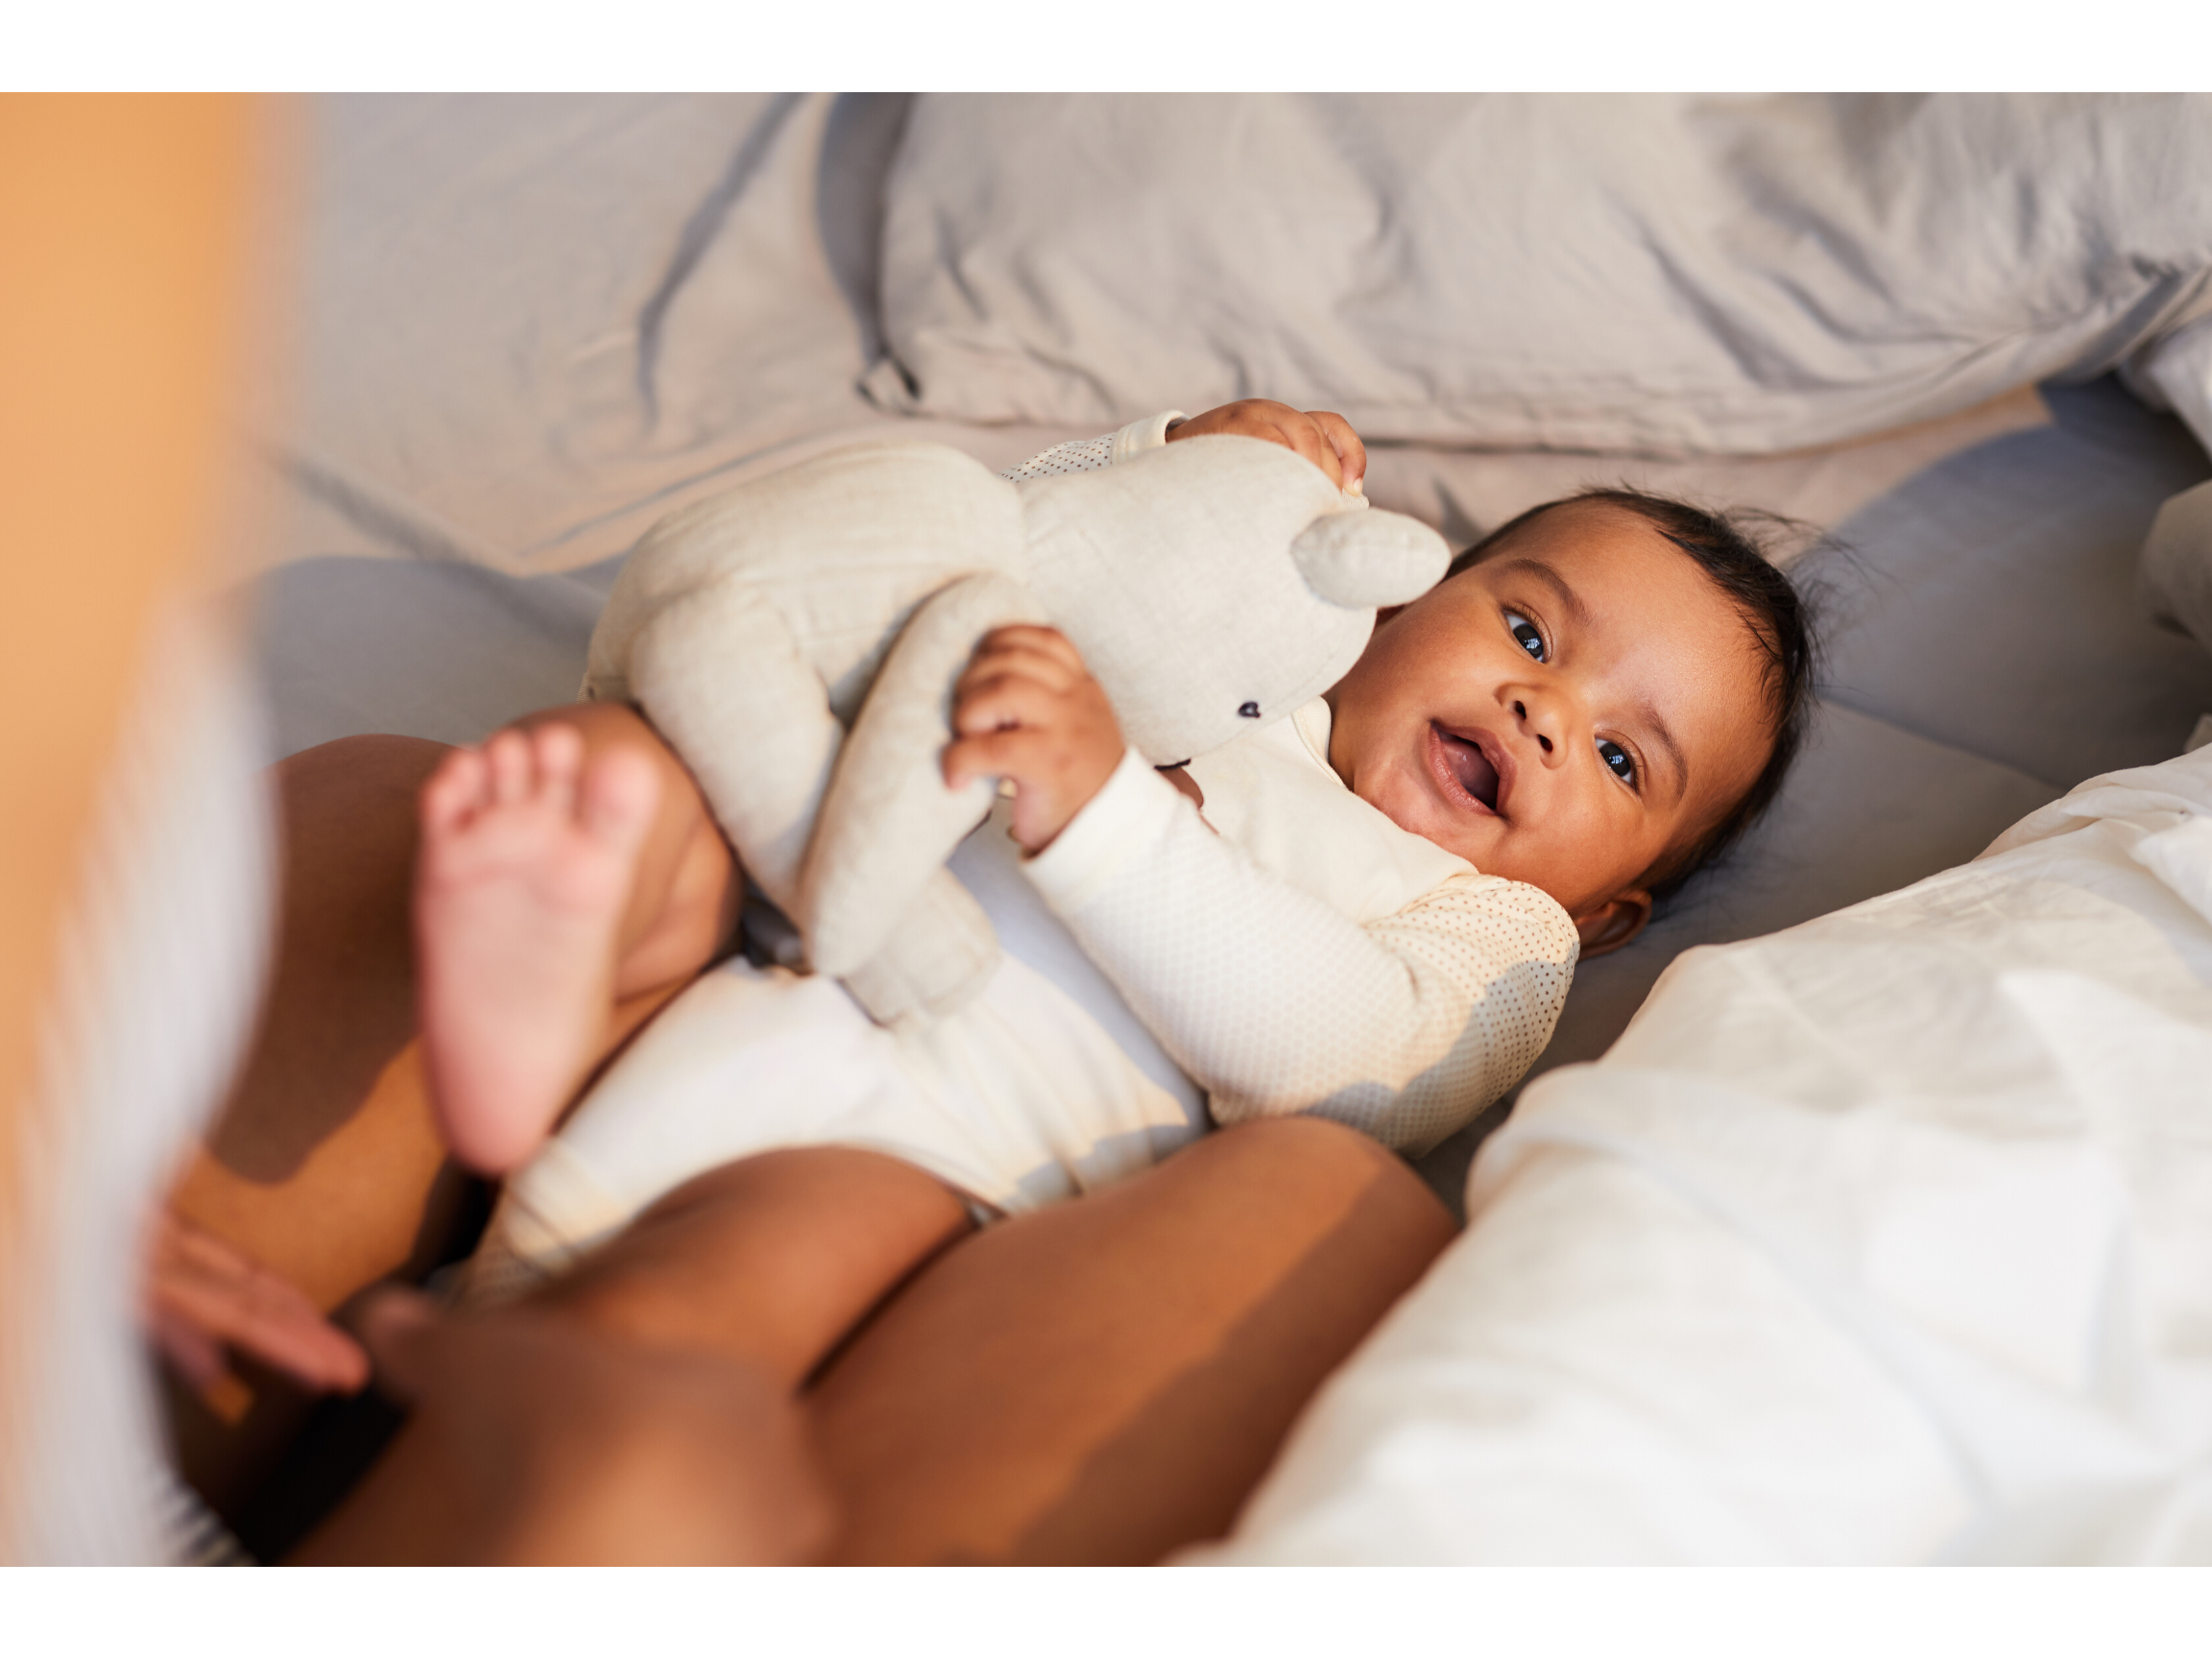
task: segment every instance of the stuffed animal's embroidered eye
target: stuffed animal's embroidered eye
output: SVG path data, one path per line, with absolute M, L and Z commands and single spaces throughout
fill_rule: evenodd
M 1260 707 L 1257 702 L 1248 700 L 1241 704 L 1238 711 L 1240 717 L 1256 719 L 1260 717 L 1261 711 Z
M 1531 621 L 1516 613 L 1508 611 L 1503 613 L 1513 637 L 1535 661 L 1545 661 L 1548 656 L 1542 634 Z

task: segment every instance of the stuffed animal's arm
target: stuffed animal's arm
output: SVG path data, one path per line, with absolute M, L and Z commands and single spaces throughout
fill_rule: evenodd
M 994 786 L 981 779 L 959 790 L 947 789 L 940 761 L 950 740 L 950 691 L 984 633 L 1004 624 L 1046 620 L 1026 587 L 999 573 L 977 572 L 947 586 L 914 611 L 884 661 L 846 741 L 819 814 L 793 914 L 818 971 L 845 977 L 875 957 L 910 903 L 989 809 Z
M 1304 1113 L 1334 1118 L 1415 1154 L 1462 1126 L 1514 1084 L 1550 1040 L 1579 949 L 1567 914 L 1543 892 L 1492 877 L 1458 876 L 1393 916 L 1361 926 L 1255 863 L 1238 847 L 1214 833 L 1174 788 L 1133 756 L 1050 847 L 1023 869 L 1161 1044 L 1209 1092 L 1217 1122 Z

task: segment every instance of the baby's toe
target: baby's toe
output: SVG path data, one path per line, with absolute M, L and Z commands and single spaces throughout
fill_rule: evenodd
M 520 804 L 531 791 L 535 771 L 532 746 L 524 734 L 513 730 L 506 730 L 494 734 L 485 745 L 483 752 L 490 779 L 489 796 L 493 805 L 506 806 Z
M 489 776 L 482 754 L 470 749 L 455 749 L 445 759 L 422 789 L 421 800 L 421 817 L 426 831 L 435 834 L 453 830 L 467 814 L 485 804 L 489 791 Z
M 564 819 L 576 811 L 579 776 L 585 756 L 582 735 L 571 726 L 556 723 L 538 728 L 531 733 L 537 799 Z
M 644 838 L 659 801 L 660 778 L 654 766 L 645 757 L 631 750 L 615 749 L 598 757 L 583 774 L 578 798 L 578 816 L 588 833 L 608 846 L 627 851 Z

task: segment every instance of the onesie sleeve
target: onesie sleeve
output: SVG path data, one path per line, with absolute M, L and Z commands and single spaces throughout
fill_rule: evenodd
M 1478 875 L 1455 876 L 1393 915 L 1361 925 L 1264 869 L 1206 826 L 1190 803 L 1131 752 L 1102 790 L 1024 871 L 1167 1052 L 1208 1092 L 1217 1123 L 1305 1113 L 1338 1119 L 1411 1155 L 1424 1151 L 1470 1121 L 1517 1081 L 1551 1039 L 1580 948 L 1572 921 L 1552 898 L 1528 885 Z
M 999 474 L 1013 483 L 1059 473 L 1102 469 L 1142 451 L 1163 446 L 1169 424 L 1186 418 L 1181 410 L 1167 410 L 1131 423 L 1115 433 L 1090 439 L 1072 441 L 1054 446 Z

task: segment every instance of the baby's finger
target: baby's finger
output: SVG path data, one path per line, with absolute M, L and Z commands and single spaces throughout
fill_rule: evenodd
M 978 644 L 976 655 L 1004 651 L 1035 654 L 1058 662 L 1077 672 L 1084 671 L 1083 660 L 1071 641 L 1058 629 L 1039 624 L 1009 624 L 990 630 Z
M 1018 727 L 1046 728 L 1062 722 L 1069 694 L 1020 672 L 987 675 L 969 686 L 955 702 L 952 723 L 955 733 L 963 736 Z
M 1274 418 L 1287 446 L 1317 467 L 1341 488 L 1342 472 L 1336 450 L 1317 421 L 1304 412 L 1286 409 L 1283 414 Z
M 974 657 L 954 684 L 955 705 L 1002 681 L 1021 680 L 1065 696 L 1086 682 L 1089 676 L 1079 663 L 1072 666 L 1063 659 L 1025 647 L 999 647 Z
M 1015 726 L 981 732 L 956 740 L 946 752 L 945 770 L 949 785 L 957 788 L 975 779 L 994 777 L 1022 779 L 1025 774 L 1037 772 L 1041 764 L 1064 746 L 1058 735 L 1031 727 Z
M 1367 460 L 1364 445 L 1348 421 L 1340 415 L 1328 411 L 1309 411 L 1309 416 L 1317 424 L 1338 457 L 1341 470 L 1341 489 L 1356 493 L 1362 488 Z
M 957 791 L 975 780 L 1009 776 L 1002 761 L 1007 750 L 1003 742 L 1016 729 L 983 731 L 957 738 L 946 748 L 942 759 L 942 771 L 947 788 Z

